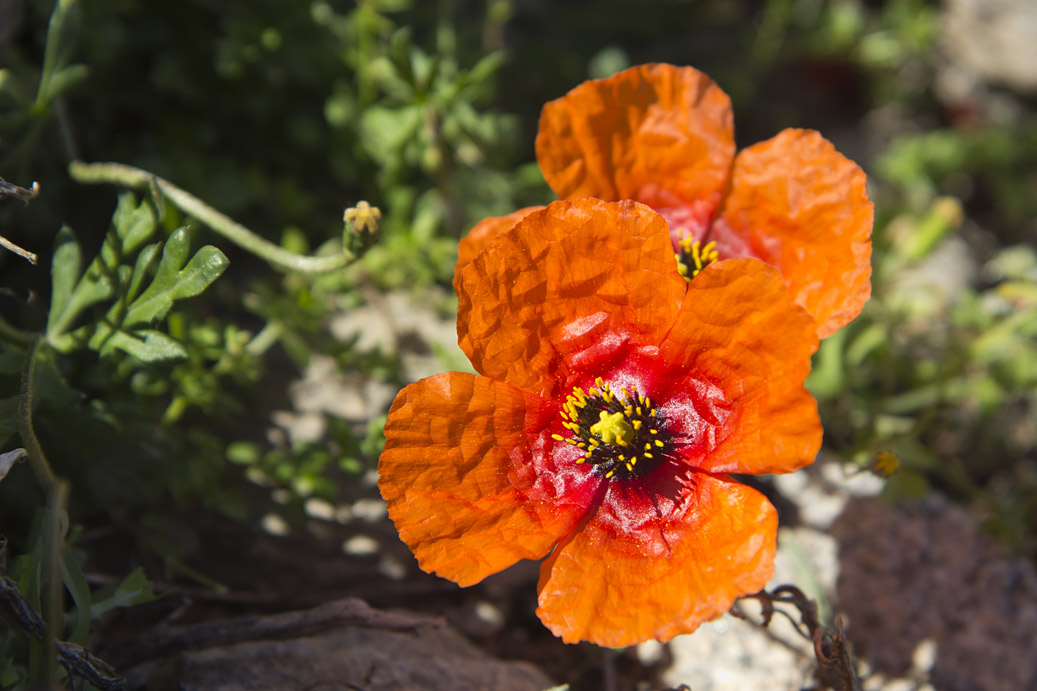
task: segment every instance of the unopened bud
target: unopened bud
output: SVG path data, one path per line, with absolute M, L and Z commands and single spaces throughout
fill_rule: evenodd
M 356 206 L 345 210 L 343 219 L 346 225 L 344 232 L 344 242 L 347 249 L 357 255 L 361 255 L 377 241 L 380 233 L 380 222 L 382 214 L 379 208 L 372 206 L 366 201 L 359 201 Z

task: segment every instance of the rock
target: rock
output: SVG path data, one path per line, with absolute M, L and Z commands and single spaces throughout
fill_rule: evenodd
M 1037 92 L 1037 62 L 1034 58 L 1034 47 L 1037 43 L 1037 5 L 1031 0 L 946 0 L 941 30 L 944 53 L 949 62 L 968 74 L 985 81 L 1004 85 L 1021 92 Z
M 913 505 L 890 505 L 877 499 L 852 500 L 831 530 L 840 543 L 839 610 L 848 614 L 847 632 L 857 651 L 879 672 L 898 675 L 909 669 L 919 645 L 929 640 L 936 651 L 930 678 L 936 688 L 952 691 L 976 691 L 1037 688 L 1037 660 L 1032 653 L 1037 634 L 1037 571 L 1031 562 L 1007 556 L 964 509 L 937 498 Z
M 493 660 L 447 625 L 420 626 L 412 632 L 400 632 L 350 626 L 338 628 L 321 634 L 285 640 L 265 640 L 245 641 L 182 653 L 136 665 L 125 672 L 130 689 L 147 689 L 151 691 L 259 691 L 363 689 L 367 691 L 450 690 L 541 691 L 552 686 L 552 681 L 530 663 Z

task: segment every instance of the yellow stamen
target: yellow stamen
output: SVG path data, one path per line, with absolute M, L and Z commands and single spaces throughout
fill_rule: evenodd
M 624 418 L 623 414 L 618 412 L 611 414 L 601 410 L 599 417 L 599 422 L 590 427 L 590 432 L 598 437 L 606 444 L 614 444 L 625 447 L 634 438 L 634 430 Z

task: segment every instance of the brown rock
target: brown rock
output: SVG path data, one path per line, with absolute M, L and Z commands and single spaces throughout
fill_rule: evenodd
M 1009 557 L 991 537 L 983 533 L 967 511 L 938 499 L 919 504 L 894 506 L 871 498 L 852 500 L 831 530 L 840 544 L 839 609 L 848 615 L 848 633 L 858 653 L 883 674 L 899 675 L 908 670 L 915 647 L 926 638 L 935 641 L 937 657 L 930 679 L 938 689 L 972 691 L 1037 688 L 1037 658 L 1032 654 L 1037 635 L 1037 572 L 1031 562 Z
M 137 666 L 127 672 L 128 687 L 158 691 L 328 691 L 335 689 L 393 690 L 398 691 L 448 689 L 455 691 L 542 691 L 553 684 L 541 671 L 527 663 L 492 660 L 448 627 L 423 628 L 412 634 L 356 629 L 342 629 L 316 636 L 285 641 L 252 641 L 187 653 Z

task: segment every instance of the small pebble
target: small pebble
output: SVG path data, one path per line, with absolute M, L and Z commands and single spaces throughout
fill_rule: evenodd
M 377 541 L 370 537 L 365 535 L 355 535 L 344 542 L 342 548 L 344 553 L 354 556 L 363 556 L 376 554 L 379 550 L 379 545 Z

